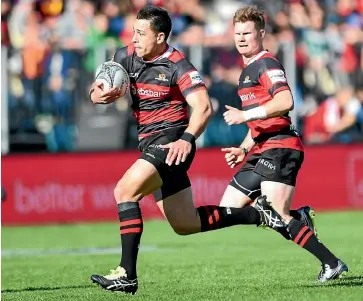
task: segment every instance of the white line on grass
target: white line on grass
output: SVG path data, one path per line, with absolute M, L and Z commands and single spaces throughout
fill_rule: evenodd
M 76 248 L 68 249 L 70 248 L 48 249 L 19 249 L 1 250 L 1 257 L 29 256 L 38 256 L 61 255 L 95 255 L 114 254 L 118 254 L 121 252 L 121 248 L 120 247 L 116 248 Z M 169 251 L 173 249 L 161 248 L 152 245 L 148 246 L 145 246 L 141 246 L 140 249 L 141 252 L 152 252 Z

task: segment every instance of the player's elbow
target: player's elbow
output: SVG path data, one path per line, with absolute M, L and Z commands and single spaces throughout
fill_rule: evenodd
M 212 118 L 213 114 L 213 108 L 210 101 L 209 101 L 204 105 L 203 110 L 203 115 L 204 115 L 206 120 L 210 120 Z
M 294 109 L 294 103 L 292 95 L 290 90 L 284 90 L 279 92 L 274 96 L 273 101 L 274 104 L 272 106 L 276 108 L 278 112 L 284 112 L 282 113 L 288 112 Z
M 206 117 L 208 121 L 212 118 L 213 114 L 213 108 L 211 106 L 207 109 L 206 113 Z
M 211 118 L 213 114 L 213 110 L 212 106 L 209 101 L 205 101 L 198 104 L 198 106 L 193 108 L 193 112 L 194 111 L 198 112 L 196 113 L 199 117 L 198 119 L 204 122 L 208 122 Z
M 288 112 L 293 110 L 294 108 L 294 103 L 291 93 L 288 93 L 284 99 L 279 103 L 283 104 L 283 108 L 282 109 L 281 107 L 282 111 L 284 111 Z

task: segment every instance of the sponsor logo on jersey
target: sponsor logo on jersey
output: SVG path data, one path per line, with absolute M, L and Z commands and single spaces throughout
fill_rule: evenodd
M 136 89 L 136 87 L 132 85 L 131 88 L 131 90 L 132 94 L 137 95 L 144 96 L 148 96 L 152 97 L 159 98 L 168 94 L 168 92 L 158 91 L 154 91 L 150 89 L 144 89 L 142 88 Z
M 245 101 L 253 99 L 256 99 L 256 97 L 254 93 L 250 92 L 248 94 L 244 94 L 240 95 L 241 101 Z
M 267 75 L 270 79 L 273 84 L 277 83 L 278 82 L 287 82 L 287 80 L 285 74 L 283 70 L 281 70 L 275 69 L 277 70 L 273 70 L 267 71 Z
M 157 80 L 166 82 L 169 80 L 167 79 L 165 74 L 159 74 L 158 77 L 154 78 Z
M 249 77 L 250 76 L 246 76 L 243 82 L 244 83 L 250 83 L 251 81 Z
M 193 71 L 189 73 L 189 75 L 191 82 L 192 85 L 197 85 L 195 84 L 203 83 L 203 81 L 198 71 Z
M 140 73 L 129 73 L 129 77 L 132 78 L 138 78 L 139 74 Z

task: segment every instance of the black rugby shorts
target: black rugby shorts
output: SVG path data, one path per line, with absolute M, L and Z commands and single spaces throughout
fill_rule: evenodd
M 153 164 L 158 171 L 163 183 L 162 187 L 153 193 L 155 201 L 159 201 L 164 199 L 169 196 L 173 195 L 182 190 L 191 186 L 191 184 L 187 172 L 191 165 L 195 156 L 196 148 L 195 143 L 192 143 L 192 149 L 185 162 L 182 162 L 178 165 L 173 164 L 172 166 L 167 165 L 165 161 L 169 150 L 160 148 L 160 145 L 164 145 L 177 140 L 181 137 L 185 130 L 185 127 L 180 127 L 178 128 L 170 129 L 159 132 L 156 134 L 145 138 L 140 141 L 139 148 L 142 153 L 139 159 L 143 159 Z
M 293 186 L 296 186 L 296 179 L 304 159 L 304 153 L 297 150 L 285 148 L 278 148 L 274 149 L 269 149 L 259 154 L 252 154 L 242 166 L 232 179 L 230 185 L 241 191 L 253 200 L 262 194 L 261 193 L 260 186 L 262 181 L 270 181 L 282 183 Z

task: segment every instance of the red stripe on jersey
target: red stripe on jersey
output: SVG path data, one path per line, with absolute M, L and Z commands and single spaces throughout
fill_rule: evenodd
M 128 44 L 127 49 L 127 54 L 130 55 L 134 53 L 135 51 L 135 49 L 134 44 L 130 43 L 132 44 Z
M 300 138 L 298 137 L 290 137 L 292 138 L 288 138 L 277 140 L 275 140 L 271 139 L 266 141 L 259 144 L 254 147 L 252 153 L 261 153 L 269 149 L 280 148 L 285 148 L 292 149 L 300 151 L 304 151 L 304 147 L 302 142 Z
M 170 56 L 169 55 L 169 60 L 174 63 L 178 62 L 180 60 L 185 58 L 185 57 L 182 53 L 175 49 L 174 50 Z
M 173 86 L 172 88 L 171 86 L 171 91 L 172 99 L 170 103 L 170 105 L 176 105 L 180 104 L 184 102 L 186 102 L 186 100 L 182 93 L 181 92 L 179 87 L 177 86 Z
M 150 124 L 163 121 L 172 122 L 188 119 L 188 107 L 177 109 L 171 106 L 167 106 L 167 107 L 157 110 L 153 111 L 142 111 L 134 112 L 137 113 L 138 124 L 143 125 Z
M 282 116 L 280 117 L 272 117 L 267 119 L 261 120 L 257 120 L 248 122 L 247 124 L 251 130 L 251 132 L 252 138 L 256 138 L 259 135 L 265 133 L 277 132 L 282 129 L 287 127 L 287 126 L 291 125 L 291 121 L 289 117 L 286 117 Z
M 186 90 L 193 87 L 194 86 L 199 84 L 203 84 L 203 87 L 201 87 L 206 89 L 199 73 L 196 69 L 192 69 L 181 76 L 177 83 L 182 93 Z

